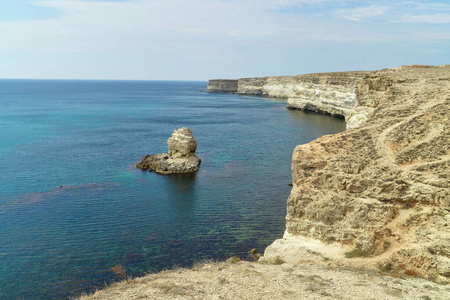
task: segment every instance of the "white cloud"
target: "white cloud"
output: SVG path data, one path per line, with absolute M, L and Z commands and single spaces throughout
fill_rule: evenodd
M 368 1 L 366 7 L 354 7 L 362 1 L 350 0 L 195 0 L 139 0 L 120 2 L 69 0 L 34 0 L 34 4 L 59 10 L 61 14 L 54 18 L 35 20 L 0 21 L 0 61 L 8 61 L 9 65 L 15 65 L 11 61 L 21 56 L 32 61 L 33 57 L 54 59 L 54 69 L 62 62 L 68 65 L 86 61 L 95 64 L 100 58 L 108 68 L 119 61 L 121 70 L 132 62 L 139 66 L 142 61 L 152 61 L 148 65 L 160 69 L 172 63 L 176 69 L 188 57 L 206 65 L 221 55 L 223 60 L 240 60 L 243 66 L 247 60 L 258 60 L 248 56 L 249 51 L 261 51 L 259 57 L 273 58 L 283 55 L 283 51 L 294 53 L 299 49 L 304 49 L 314 44 L 329 45 L 324 51 L 334 51 L 334 47 L 345 44 L 345 51 L 353 44 L 369 44 L 403 42 L 407 43 L 434 40 L 445 40 L 448 36 L 446 28 L 441 28 L 448 16 L 447 12 L 428 11 L 406 2 Z M 432 19 L 441 30 L 430 32 L 426 26 Z M 397 21 L 407 22 L 416 22 L 411 26 Z M 15 53 L 13 57 L 8 60 L 9 53 Z M 258 61 L 258 66 L 264 65 Z
M 349 28 L 324 18 L 320 19 L 307 15 L 292 15 L 282 14 L 277 11 L 284 7 L 307 5 L 316 5 L 335 2 L 328 0 L 292 0 L 270 1 L 258 0 L 242 1 L 232 0 L 228 1 L 212 0 L 139 0 L 123 2 L 98 2 L 75 0 L 43 0 L 34 2 L 38 5 L 61 10 L 62 14 L 56 19 L 0 22 L 0 29 L 3 41 L 0 48 L 31 49 L 35 51 L 57 51 L 62 52 L 99 51 L 110 49 L 115 47 L 125 49 L 135 47 L 153 47 L 159 42 L 173 40 L 183 42 L 203 40 L 205 42 L 229 41 L 235 43 L 247 43 L 251 42 L 264 44 L 276 42 L 291 43 L 322 40 L 345 41 L 351 39 L 379 39 L 382 34 L 365 34 L 358 29 Z M 381 6 L 373 8 L 380 14 Z M 369 13 L 360 10 L 359 15 Z
M 450 13 L 436 13 L 434 14 L 413 15 L 409 15 L 403 16 L 403 18 L 396 22 L 411 23 L 420 23 L 441 24 L 450 24 Z
M 366 21 L 385 14 L 390 9 L 389 6 L 371 5 L 370 6 L 360 7 L 358 8 L 340 9 L 334 11 L 335 16 L 339 18 L 347 19 L 353 21 Z
M 433 11 L 438 11 L 442 12 L 446 11 L 450 11 L 450 4 L 448 3 L 435 3 L 427 1 L 426 3 L 422 3 L 418 2 L 408 3 L 408 4 L 413 6 L 414 7 L 418 10 Z
M 278 1 L 256 0 L 228 0 L 140 0 L 121 2 L 102 2 L 75 0 L 41 0 L 33 2 L 37 5 L 61 10 L 62 14 L 55 19 L 0 22 L 0 31 L 2 38 L 0 49 L 21 50 L 65 52 L 104 51 L 110 49 L 155 48 L 158 44 L 170 41 L 181 43 L 224 43 L 265 45 L 279 43 L 283 45 L 303 43 L 310 41 L 386 41 L 398 39 L 399 33 L 393 34 L 383 26 L 353 26 L 341 21 L 343 19 L 357 21 L 361 24 L 378 17 L 389 15 L 392 9 L 387 5 L 371 5 L 363 7 L 351 8 L 352 0 L 333 1 L 329 0 L 282 0 Z M 448 23 L 449 15 L 442 13 L 431 15 L 409 15 L 396 18 L 402 22 L 411 22 Z M 293 14 L 280 13 L 281 8 L 301 7 L 320 8 L 321 13 L 313 14 L 300 12 Z M 343 5 L 350 8 L 334 9 Z

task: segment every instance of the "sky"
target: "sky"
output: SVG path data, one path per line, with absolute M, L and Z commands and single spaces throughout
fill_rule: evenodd
M 439 65 L 450 64 L 450 0 L 372 0 L 364 1 L 342 0 L 103 0 L 0 0 L 0 78 L 65 79 L 186 80 L 206 80 L 216 78 L 237 78 L 303 74 L 308 73 L 359 70 L 375 70 L 413 64 Z

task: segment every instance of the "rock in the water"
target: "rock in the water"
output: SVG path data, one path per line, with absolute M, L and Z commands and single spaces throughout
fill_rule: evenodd
M 191 155 L 195 155 L 195 153 L 197 146 L 196 140 L 194 138 L 190 129 L 186 127 L 184 127 L 174 131 L 173 135 L 167 141 L 167 143 L 169 148 L 168 153 L 170 157 L 175 158 L 179 158 L 186 157 Z
M 186 127 L 175 130 L 171 137 L 167 141 L 169 148 L 168 153 L 164 153 L 155 155 L 148 155 L 141 160 L 135 167 L 145 170 L 154 171 L 161 174 L 186 173 L 198 171 L 201 160 L 196 157 L 195 153 L 197 146 L 196 140 L 194 138 L 190 129 Z

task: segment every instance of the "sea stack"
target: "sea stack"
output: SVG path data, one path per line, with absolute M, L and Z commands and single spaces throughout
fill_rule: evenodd
M 186 127 L 175 129 L 172 135 L 167 141 L 168 147 L 168 153 L 164 153 L 155 155 L 147 155 L 135 166 L 143 170 L 155 171 L 160 174 L 189 173 L 198 171 L 201 160 L 196 157 L 195 153 L 197 146 L 196 140 L 193 136 L 192 131 Z

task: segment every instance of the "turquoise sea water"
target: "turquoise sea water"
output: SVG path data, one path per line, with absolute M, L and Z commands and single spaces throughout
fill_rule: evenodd
M 110 268 L 121 263 L 132 276 L 176 266 L 188 266 L 203 259 L 225 259 L 233 255 L 248 258 L 249 249 L 256 248 L 261 252 L 275 239 L 282 236 L 285 225 L 286 201 L 290 191 L 290 159 L 295 145 L 308 142 L 322 135 L 342 131 L 345 127 L 343 120 L 315 114 L 287 110 L 285 101 L 244 96 L 205 93 L 207 82 L 117 81 L 0 80 L 0 299 L 63 299 L 100 287 L 117 279 Z M 198 143 L 197 155 L 203 161 L 197 174 L 164 176 L 135 169 L 133 165 L 146 155 L 167 152 L 166 141 L 175 129 L 188 125 Z

